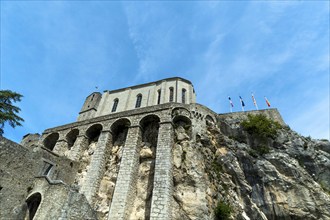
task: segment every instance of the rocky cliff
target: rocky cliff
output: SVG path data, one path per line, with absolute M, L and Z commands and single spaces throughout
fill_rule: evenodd
M 177 127 L 176 132 L 176 140 L 173 150 L 173 180 L 174 184 L 173 203 L 173 219 L 180 219 L 283 219 L 287 220 L 294 219 L 330 219 L 330 143 L 326 140 L 314 140 L 308 137 L 304 137 L 291 130 L 288 126 L 278 124 L 264 118 L 260 120 L 242 115 L 219 117 L 217 125 L 209 124 L 207 131 L 196 136 L 196 141 L 189 141 L 189 128 L 182 132 Z M 261 127 L 261 131 L 252 127 L 256 124 Z

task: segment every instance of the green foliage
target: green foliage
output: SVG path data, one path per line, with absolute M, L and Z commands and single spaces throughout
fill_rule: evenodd
M 212 165 L 212 168 L 215 172 L 217 176 L 220 176 L 220 173 L 224 172 L 223 171 L 223 170 L 222 166 L 218 163 L 216 159 L 215 158 L 212 162 L 211 167 Z
M 328 194 L 330 195 L 330 190 L 328 190 L 325 183 L 324 182 L 320 182 L 320 185 L 323 190 L 324 191 Z
M 257 151 L 253 149 L 250 149 L 247 151 L 249 155 L 255 158 L 259 157 L 258 156 L 258 155 Z
M 20 111 L 19 107 L 13 105 L 13 103 L 21 101 L 22 95 L 12 91 L 8 90 L 0 90 L 0 136 L 2 136 L 5 123 L 8 122 L 11 127 L 22 126 L 21 122 L 24 122 L 23 118 L 22 118 L 17 115 Z
M 254 149 L 256 149 L 256 151 L 260 154 L 258 155 L 263 155 L 269 153 L 270 152 L 270 148 L 264 145 L 262 145 L 260 146 Z
M 215 208 L 214 212 L 215 214 L 215 220 L 228 220 L 232 211 L 232 208 L 227 203 L 220 201 Z
M 252 156 L 253 157 L 257 158 L 259 155 L 263 155 L 268 153 L 270 152 L 270 148 L 265 145 L 261 145 L 261 146 L 254 147 L 253 149 L 249 149 L 248 152 L 248 154 Z
M 264 140 L 268 138 L 275 138 L 277 134 L 278 129 L 282 127 L 279 123 L 267 118 L 266 116 L 261 114 L 253 115 L 249 114 L 248 116 L 248 120 L 244 120 L 241 124 L 244 129 L 251 135 L 253 135 L 260 138 Z
M 229 136 L 229 138 L 234 140 L 240 143 L 247 143 L 246 138 L 244 135 L 240 134 L 236 136 Z

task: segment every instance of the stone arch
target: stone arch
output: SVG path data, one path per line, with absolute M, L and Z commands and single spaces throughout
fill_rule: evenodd
M 206 124 L 208 126 L 214 126 L 215 125 L 215 121 L 214 121 L 213 117 L 212 117 L 209 115 L 208 114 L 205 118 Z
M 66 135 L 66 139 L 68 144 L 68 148 L 71 149 L 71 148 L 74 144 L 79 134 L 79 130 L 78 129 L 74 129 L 72 130 Z
M 192 129 L 192 123 L 190 119 L 187 116 L 183 115 L 175 115 L 177 116 L 173 117 L 172 121 L 174 125 L 176 137 L 177 141 L 187 140 L 191 139 Z
M 52 151 L 53 150 L 55 146 L 57 141 L 58 141 L 59 137 L 59 133 L 55 132 L 57 133 L 52 133 L 45 138 L 43 142 L 44 146 L 48 149 Z
M 98 141 L 98 139 L 100 135 L 103 128 L 101 124 L 95 124 L 91 126 L 87 129 L 86 134 L 87 138 L 88 138 L 90 144 L 93 140 L 94 142 Z
M 184 116 L 188 118 L 191 118 L 191 114 L 190 111 L 185 108 L 179 107 L 175 108 L 172 111 L 172 119 L 177 116 L 180 115 Z
M 36 213 L 41 202 L 42 198 L 41 194 L 37 192 L 37 193 L 32 194 L 26 201 L 27 207 L 28 208 L 27 213 L 25 219 L 32 220 L 34 217 Z
M 146 143 L 149 143 L 151 146 L 156 147 L 157 145 L 158 134 L 160 118 L 156 115 L 147 115 L 149 116 L 145 116 L 140 122 L 140 124 L 142 131 L 142 141 Z
M 131 123 L 127 118 L 123 118 L 116 121 L 111 125 L 112 139 L 113 146 L 122 145 L 124 145 L 128 131 L 128 129 L 131 125 Z

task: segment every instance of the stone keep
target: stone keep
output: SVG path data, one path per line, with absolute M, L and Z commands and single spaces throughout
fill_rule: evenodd
M 195 141 L 199 138 L 201 133 L 205 133 L 207 126 L 216 126 L 219 116 L 231 120 L 235 120 L 235 112 L 230 117 L 216 114 L 205 106 L 195 103 L 196 96 L 192 83 L 185 79 L 177 77 L 102 93 L 95 92 L 87 97 L 76 122 L 45 130 L 41 137 L 37 134 L 25 136 L 20 145 L 1 138 L 1 170 L 9 170 L 4 173 L 5 178 L 1 179 L 1 197 L 0 219 L 106 219 L 110 220 L 127 219 L 173 219 L 173 163 L 180 163 L 172 155 L 175 140 L 186 142 Z M 277 110 L 271 109 L 260 112 L 284 124 L 282 119 Z M 17 189 L 14 193 L 12 183 Z M 18 172 L 25 173 L 19 176 Z

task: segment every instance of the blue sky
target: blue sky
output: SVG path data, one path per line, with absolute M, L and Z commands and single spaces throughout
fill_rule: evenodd
M 1 1 L 1 89 L 10 89 L 24 95 L 23 99 L 18 105 L 21 109 L 20 116 L 25 119 L 23 126 L 13 129 L 6 125 L 4 136 L 19 143 L 26 133 L 42 133 L 45 129 L 74 122 L 86 97 L 98 87 L 99 91 L 116 89 L 175 76 L 186 78 L 194 84 L 197 96 L 197 102 L 205 105 L 219 113 L 230 112 L 228 96 L 232 98 L 234 105 L 233 111 L 241 111 L 238 95 L 241 95 L 246 105 L 245 110 L 254 110 L 250 92 L 254 93 L 260 109 L 268 108 L 264 100 L 265 95 L 273 107 L 278 108 L 287 124 L 301 135 L 329 139 L 329 18 L 329 1 L 323 1 L 197 1 L 124 2 L 102 1 Z

